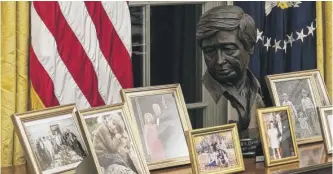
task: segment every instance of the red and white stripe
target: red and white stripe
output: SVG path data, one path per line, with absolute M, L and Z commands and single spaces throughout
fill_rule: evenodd
M 36 2 L 31 3 L 31 36 L 30 59 L 30 76 L 33 87 L 43 103 L 47 107 L 65 104 L 75 103 L 80 109 L 121 102 L 120 93 L 120 88 L 128 88 L 133 87 L 131 57 L 131 32 L 130 15 L 128 5 L 125 1 L 99 2 L 85 2 L 81 1 L 71 2 Z

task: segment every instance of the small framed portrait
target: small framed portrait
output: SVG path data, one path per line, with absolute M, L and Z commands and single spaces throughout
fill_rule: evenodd
M 272 166 L 289 163 L 295 162 L 299 161 L 299 156 L 298 147 L 296 141 L 296 136 L 292 124 L 291 116 L 291 112 L 289 106 L 282 106 L 278 107 L 275 107 L 259 109 L 257 111 L 257 120 L 258 120 L 260 136 L 264 154 L 265 160 L 265 166 Z
M 186 164 L 189 164 L 189 153 L 184 132 L 192 129 L 181 89 L 179 84 L 172 85 L 156 86 L 122 90 L 122 94 L 123 100 L 127 103 L 137 129 L 137 136 L 142 145 L 144 155 L 150 169 L 152 170 Z
M 42 110 L 28 112 L 20 114 L 16 114 L 12 116 L 13 123 L 16 129 L 22 145 L 24 149 L 26 158 L 27 158 L 33 172 L 39 174 L 53 173 L 74 172 L 76 168 L 83 160 L 87 153 L 86 146 L 84 142 L 75 118 L 73 117 L 73 113 L 76 108 L 74 104 L 72 105 L 67 105 L 56 107 L 52 107 Z
M 203 174 L 210 173 L 208 174 L 229 173 L 241 172 L 245 170 L 244 166 L 243 157 L 241 151 L 238 132 L 237 125 L 233 123 L 221 126 L 212 127 L 193 130 L 187 132 L 187 140 L 190 152 L 190 156 L 192 167 L 192 172 L 195 174 Z
M 133 174 L 150 174 L 149 170 L 144 158 L 143 154 L 139 145 L 135 140 L 132 128 L 133 127 L 129 117 L 129 113 L 126 107 L 122 104 L 117 104 L 117 105 L 97 107 L 76 112 L 77 119 L 80 127 L 84 133 L 83 138 L 87 145 L 88 152 L 92 157 L 96 167 L 98 174 L 120 173 Z
M 266 81 L 275 106 L 288 106 L 291 108 L 292 118 L 298 144 L 304 144 L 309 143 L 318 142 L 323 140 L 320 125 L 318 113 L 316 108 L 319 106 L 324 106 L 330 103 L 327 92 L 326 88 L 321 78 L 319 71 L 315 70 L 309 71 L 303 71 L 273 75 L 269 75 L 266 77 Z
M 326 151 L 328 154 L 332 154 L 333 148 L 333 144 L 332 146 L 333 140 L 333 107 L 331 104 L 330 106 L 318 107 L 318 108 L 320 119 L 321 126 L 324 139 L 324 143 L 325 145 Z

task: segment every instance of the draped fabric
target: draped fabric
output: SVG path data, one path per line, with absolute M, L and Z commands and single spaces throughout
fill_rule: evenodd
M 316 10 L 317 32 L 317 68 L 319 69 L 326 84 L 327 89 L 329 93 L 329 96 L 332 97 L 332 66 L 333 68 L 332 61 L 332 14 L 332 3 L 331 1 L 321 2 L 323 1 L 319 1 L 317 2 L 316 3 Z
M 11 119 L 11 115 L 15 113 L 27 111 L 28 107 L 28 70 L 29 38 L 29 2 L 1 2 L 1 105 L 1 167 L 17 165 L 24 163 L 23 151 L 17 136 L 15 133 Z
M 1 9 L 1 104 L 1 165 L 3 173 L 24 173 L 24 158 L 22 148 L 14 132 L 11 115 L 24 112 L 29 109 L 34 110 L 57 105 L 75 103 L 80 109 L 108 104 L 121 103 L 120 89 L 132 87 L 131 40 L 131 30 L 129 9 L 127 3 L 123 1 L 115 2 L 37 2 L 1 2 Z
M 121 103 L 120 89 L 132 87 L 131 40 L 131 30 L 130 15 L 127 2 L 121 1 L 98 1 L 94 2 L 72 1 L 56 1 L 50 2 L 34 1 L 31 5 L 31 39 L 29 64 L 30 68 L 29 76 L 32 84 L 31 103 L 33 109 L 75 103 L 79 109 L 84 109 L 97 106 Z
M 235 1 L 234 5 L 241 7 L 244 11 L 246 13 L 254 18 L 257 28 L 257 41 L 254 54 L 251 57 L 249 67 L 260 82 L 262 89 L 265 102 L 267 106 L 272 106 L 272 101 L 270 97 L 265 78 L 266 75 L 273 74 L 312 69 L 316 69 L 316 35 L 315 31 L 316 27 L 316 23 L 315 19 L 316 15 L 316 7 L 315 2 L 305 1 L 280 2 L 274 1 L 260 1 L 256 2 L 250 1 Z

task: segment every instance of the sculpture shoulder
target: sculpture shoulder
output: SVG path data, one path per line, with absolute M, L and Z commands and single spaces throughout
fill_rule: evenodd
M 258 91 L 256 98 L 256 102 L 257 108 L 264 108 L 265 106 L 265 102 L 264 104 L 263 98 L 260 92 Z

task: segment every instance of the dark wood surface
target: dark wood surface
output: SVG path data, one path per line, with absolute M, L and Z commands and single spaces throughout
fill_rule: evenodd
M 332 155 L 327 155 L 323 143 L 315 144 L 299 146 L 300 161 L 296 163 L 289 164 L 276 166 L 272 167 L 265 167 L 264 162 L 255 163 L 254 158 L 244 158 L 245 170 L 244 172 L 241 172 L 241 174 L 273 174 L 296 173 L 303 173 L 308 174 L 312 173 L 319 174 L 332 174 Z M 181 166 L 177 167 L 151 171 L 151 174 L 192 174 L 191 165 L 187 165 L 185 166 Z M 2 174 L 27 174 L 25 165 L 20 165 L 18 166 L 1 168 Z
M 332 155 L 327 155 L 323 143 L 318 143 L 314 144 L 304 145 L 299 147 L 300 161 L 295 163 L 288 164 L 270 167 L 265 167 L 264 162 L 255 163 L 255 158 L 244 158 L 245 171 L 240 174 L 271 174 L 294 173 L 304 173 L 308 174 L 312 173 L 321 174 L 325 174 L 327 173 L 332 174 Z M 152 174 L 192 174 L 191 165 L 183 166 L 173 168 L 151 171 Z

